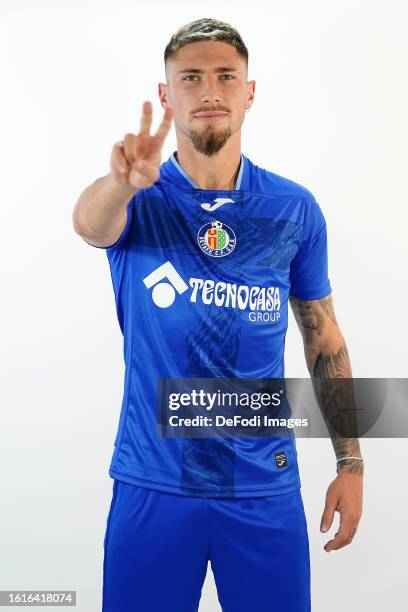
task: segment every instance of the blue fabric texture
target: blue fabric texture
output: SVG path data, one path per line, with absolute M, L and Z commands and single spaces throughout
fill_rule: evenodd
M 265 497 L 220 499 L 182 496 L 140 487 L 114 480 L 112 502 L 108 518 L 104 547 L 103 596 L 102 612 L 132 612 L 139 610 L 146 612 L 198 612 L 202 587 L 210 561 L 214 576 L 219 602 L 223 612 L 311 612 L 309 541 L 302 498 L 299 489 L 284 494 Z
M 287 493 L 300 488 L 295 435 L 280 438 L 175 439 L 158 437 L 156 412 L 160 378 L 284 378 L 284 349 L 288 320 L 288 296 L 292 295 L 302 300 L 317 300 L 331 293 L 327 260 L 327 234 L 324 216 L 312 193 L 302 185 L 257 166 L 243 153 L 234 191 L 200 189 L 181 167 L 174 152 L 161 166 L 159 180 L 148 189 L 139 190 L 128 204 L 126 226 L 116 243 L 105 249 L 111 272 L 118 322 L 124 337 L 123 352 L 125 367 L 123 397 L 113 455 L 109 472 L 111 477 L 134 485 L 164 492 L 201 497 L 231 498 L 260 497 Z M 285 452 L 287 464 L 284 468 L 277 467 L 274 452 Z

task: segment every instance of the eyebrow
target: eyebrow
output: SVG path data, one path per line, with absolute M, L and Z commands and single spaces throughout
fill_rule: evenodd
M 214 69 L 214 72 L 239 72 L 238 68 L 232 67 L 218 67 Z M 200 74 L 205 72 L 206 71 L 200 69 L 194 68 L 187 68 L 189 69 L 185 69 L 178 71 L 178 74 L 183 73 L 195 73 Z

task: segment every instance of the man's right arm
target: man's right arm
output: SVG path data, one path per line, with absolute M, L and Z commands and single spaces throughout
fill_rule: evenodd
M 118 183 L 109 174 L 98 179 L 82 192 L 74 209 L 72 217 L 74 229 L 80 236 L 93 245 L 101 247 L 108 247 L 116 242 L 124 230 L 127 219 L 126 209 L 129 202 L 138 189 L 131 185 Z
M 99 247 L 108 247 L 116 243 L 125 228 L 127 220 L 127 206 L 134 195 L 141 189 L 147 189 L 157 181 L 160 175 L 161 149 L 166 136 L 170 130 L 172 118 L 172 110 L 171 106 L 166 106 L 162 121 L 155 135 L 150 134 L 152 119 L 152 103 L 146 100 L 143 104 L 143 111 L 140 130 L 137 135 L 130 133 L 126 134 L 123 141 L 119 141 L 113 146 L 110 163 L 110 173 L 94 182 L 82 192 L 74 208 L 72 218 L 75 231 L 88 242 Z

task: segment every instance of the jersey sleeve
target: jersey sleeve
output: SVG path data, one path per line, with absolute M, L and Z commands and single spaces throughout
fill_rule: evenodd
M 320 299 L 330 294 L 332 290 L 328 274 L 328 251 L 326 222 L 320 207 L 314 198 L 306 201 L 303 229 L 303 237 L 302 242 L 290 266 L 290 281 L 291 285 L 289 294 L 301 300 L 311 300 Z
M 130 228 L 132 223 L 134 213 L 135 201 L 135 194 L 128 203 L 126 209 L 127 214 L 127 218 L 125 226 L 116 242 L 111 245 L 107 246 L 99 246 L 91 243 L 84 239 L 90 246 L 97 248 L 104 249 L 108 252 L 122 246 L 125 240 L 129 233 Z

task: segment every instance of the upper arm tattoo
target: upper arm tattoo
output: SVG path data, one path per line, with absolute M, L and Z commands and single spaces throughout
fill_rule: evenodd
M 351 371 L 347 347 L 340 331 L 334 310 L 331 294 L 320 299 L 307 301 L 302 301 L 290 295 L 289 300 L 297 323 L 303 338 L 309 370 L 316 376 L 334 378 L 351 376 Z
M 305 351 L 310 350 L 317 353 L 322 347 L 329 331 L 337 336 L 341 333 L 335 316 L 331 294 L 320 299 L 304 301 L 300 300 L 293 296 L 289 296 L 289 301 L 291 305 L 295 319 L 303 338 L 305 346 Z

